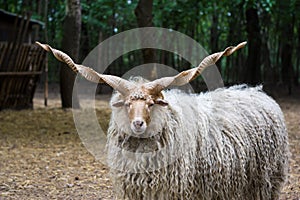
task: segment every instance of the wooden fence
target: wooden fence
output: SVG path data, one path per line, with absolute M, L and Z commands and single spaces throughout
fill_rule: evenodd
M 41 48 L 34 44 L 17 44 L 13 42 L 0 42 L 0 110 L 5 109 L 18 109 L 33 108 L 33 98 L 37 83 L 38 80 L 43 71 L 46 61 L 46 52 Z

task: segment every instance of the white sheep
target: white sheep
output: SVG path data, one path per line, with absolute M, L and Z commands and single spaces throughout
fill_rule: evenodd
M 37 43 L 45 49 L 53 53 L 56 58 L 68 64 L 70 68 L 79 73 L 89 80 L 95 82 L 105 82 L 111 86 L 117 91 L 111 98 L 112 114 L 107 137 L 108 161 L 116 193 L 119 198 L 130 199 L 278 199 L 281 188 L 287 175 L 289 154 L 287 133 L 282 112 L 277 103 L 263 92 L 260 87 L 250 88 L 244 85 L 235 86 L 228 88 L 224 88 L 202 94 L 187 94 L 176 90 L 162 91 L 170 85 L 178 86 L 186 84 L 195 78 L 207 67 L 215 63 L 220 57 L 229 55 L 246 44 L 242 43 L 234 47 L 230 47 L 221 52 L 210 55 L 203 60 L 198 67 L 180 73 L 173 77 L 165 77 L 151 82 L 137 81 L 131 82 L 115 76 L 99 74 L 93 70 L 84 66 L 75 64 L 66 54 L 47 45 Z

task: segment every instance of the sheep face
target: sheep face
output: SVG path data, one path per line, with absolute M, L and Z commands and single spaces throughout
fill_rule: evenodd
M 113 103 L 113 106 L 118 107 L 125 107 L 127 111 L 128 116 L 130 123 L 130 127 L 133 133 L 138 135 L 143 134 L 146 130 L 151 120 L 151 115 L 152 109 L 155 104 L 162 106 L 167 106 L 168 104 L 164 99 L 163 101 L 163 96 L 161 92 L 157 94 L 151 95 L 149 90 L 145 89 L 143 85 L 134 90 L 126 97 L 123 100 Z

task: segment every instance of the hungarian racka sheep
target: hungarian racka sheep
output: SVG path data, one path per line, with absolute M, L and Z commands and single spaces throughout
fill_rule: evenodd
M 287 133 L 282 112 L 277 103 L 263 92 L 260 86 L 252 88 L 245 85 L 240 85 L 199 94 L 187 94 L 176 89 L 164 90 L 170 86 L 180 86 L 186 84 L 195 78 L 207 67 L 215 63 L 220 57 L 229 55 L 246 44 L 242 43 L 234 47 L 228 47 L 224 51 L 210 55 L 203 60 L 198 67 L 184 71 L 173 77 L 165 77 L 149 82 L 138 79 L 134 81 L 129 81 L 116 76 L 100 74 L 85 66 L 75 64 L 68 55 L 47 45 L 38 43 L 44 49 L 52 52 L 57 59 L 68 64 L 72 70 L 79 73 L 87 79 L 97 83 L 105 82 L 116 90 L 111 99 L 112 114 L 107 137 L 108 160 L 112 179 L 117 196 L 124 199 L 250 199 L 278 199 L 281 188 L 287 175 L 289 150 Z

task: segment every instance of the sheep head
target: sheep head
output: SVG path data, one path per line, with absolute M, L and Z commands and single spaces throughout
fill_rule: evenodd
M 130 127 L 134 134 L 143 134 L 145 131 L 151 120 L 150 116 L 154 105 L 165 106 L 169 105 L 168 104 L 163 98 L 163 96 L 162 92 L 156 93 L 151 93 L 151 91 L 143 84 L 139 86 L 138 86 L 130 92 L 130 94 L 124 97 L 124 100 L 121 100 L 112 104 L 112 106 L 119 107 L 125 107 L 127 111 L 129 120 L 130 122 Z
M 131 129 L 134 134 L 143 134 L 146 130 L 151 120 L 151 114 L 152 108 L 155 104 L 161 106 L 166 106 L 169 104 L 164 99 L 162 91 L 169 86 L 181 86 L 187 84 L 201 74 L 201 73 L 205 68 L 214 64 L 223 56 L 228 56 L 237 50 L 245 46 L 247 42 L 243 42 L 235 46 L 226 48 L 224 51 L 212 54 L 203 59 L 199 66 L 182 72 L 175 76 L 169 77 L 165 77 L 139 85 L 116 76 L 110 75 L 100 74 L 88 67 L 74 63 L 72 59 L 68 55 L 61 51 L 53 48 L 46 44 L 36 43 L 47 51 L 52 52 L 55 57 L 59 60 L 66 63 L 73 71 L 80 74 L 88 80 L 97 83 L 105 83 L 109 85 L 117 91 L 123 96 L 123 100 L 113 103 L 112 106 L 119 107 L 125 107 L 127 111 Z

